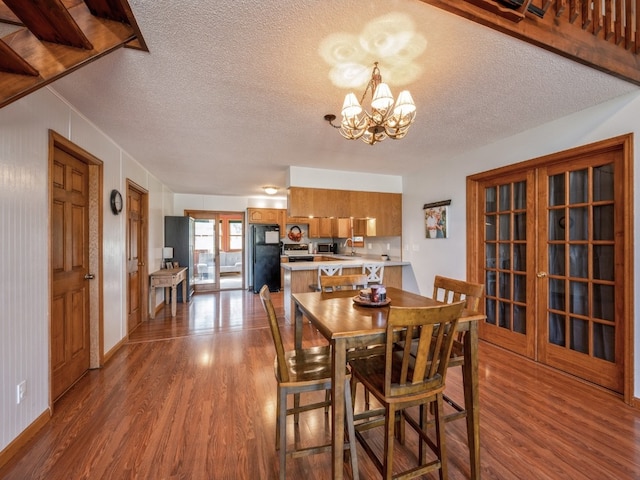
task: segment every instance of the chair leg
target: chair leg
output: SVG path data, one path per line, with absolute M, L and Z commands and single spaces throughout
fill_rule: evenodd
M 298 409 L 300 405 L 300 394 L 298 393 L 294 395 L 294 409 Z M 294 413 L 294 424 L 298 426 L 299 420 L 299 412 L 296 411 L 296 413 Z
M 446 443 L 445 440 L 445 427 L 443 394 L 439 393 L 436 397 L 435 422 L 436 430 L 436 438 L 437 454 L 440 461 L 440 465 L 439 476 L 440 480 L 448 480 Z
M 419 424 L 422 431 L 426 433 L 426 418 L 425 405 L 421 404 L 419 407 Z M 424 459 L 424 441 L 422 435 L 418 435 L 419 440 L 418 461 L 418 465 L 423 465 Z
M 280 395 L 280 388 L 278 388 L 277 395 L 276 421 L 275 444 L 276 451 L 277 450 L 279 450 L 280 446 L 280 425 L 281 421 L 280 412 L 280 402 L 281 404 Z
M 394 435 L 395 425 L 397 420 L 396 417 L 396 413 L 392 406 L 387 406 L 387 409 L 385 417 L 385 440 L 383 458 L 383 474 L 382 476 L 384 480 L 392 480 L 393 462 Z
M 352 399 L 353 395 L 351 391 L 351 384 L 349 380 L 345 380 L 345 417 L 349 446 L 349 451 L 352 473 L 352 480 L 359 480 L 359 474 L 357 457 L 356 440 L 353 415 L 354 413 Z
M 278 427 L 279 437 L 279 464 L 280 472 L 279 476 L 280 480 L 285 480 L 286 476 L 286 457 L 287 453 L 286 448 L 286 427 L 287 395 L 285 389 L 279 389 L 278 393 L 279 413 L 279 423 Z

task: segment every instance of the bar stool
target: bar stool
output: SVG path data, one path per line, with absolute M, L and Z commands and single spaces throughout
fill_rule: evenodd
M 327 265 L 319 265 L 317 273 L 317 283 L 309 285 L 310 290 L 315 291 L 322 291 L 321 280 L 320 282 L 321 276 L 325 276 L 342 275 L 342 271 L 343 267 L 341 264 L 331 264 Z
M 320 277 L 321 289 L 322 292 L 332 292 L 338 290 L 349 289 L 354 290 L 360 288 L 367 288 L 368 284 L 368 280 L 366 274 L 353 274 L 349 275 L 324 275 Z
M 368 279 L 368 283 L 383 284 L 384 266 L 378 263 L 364 263 L 362 267 L 362 273 L 367 275 Z
M 385 347 L 383 354 L 350 360 L 353 393 L 357 382 L 361 382 L 365 387 L 383 406 L 384 423 L 377 418 L 355 424 L 356 438 L 379 470 L 385 480 L 415 478 L 438 469 L 441 479 L 447 479 L 447 471 L 443 396 L 447 369 L 458 321 L 464 307 L 463 301 L 452 304 L 429 307 L 390 307 L 387 321 Z M 395 428 L 404 429 L 404 421 L 416 431 L 419 439 L 418 466 L 392 476 Z M 384 425 L 384 442 L 383 455 L 381 459 L 361 432 Z M 435 442 L 427 436 L 424 411 L 431 403 L 434 407 L 436 431 Z M 404 412 L 406 408 L 418 406 L 420 413 L 419 423 Z M 407 339 L 416 337 L 414 342 L 403 342 L 403 348 L 399 351 L 394 337 L 402 333 Z M 427 460 L 423 452 L 425 443 L 430 448 L 435 459 Z M 415 345 L 417 354 L 413 356 L 411 348 Z
M 284 348 L 277 318 L 268 287 L 264 284 L 259 293 L 261 301 L 267 315 L 276 353 L 274 371 L 277 383 L 276 438 L 276 448 L 279 452 L 279 479 L 285 480 L 286 472 L 286 458 L 291 458 L 331 451 L 331 444 L 287 450 L 286 431 L 286 417 L 293 414 L 296 425 L 299 413 L 321 408 L 327 408 L 331 402 L 329 394 L 332 386 L 331 373 L 331 352 L 329 346 L 319 346 L 303 349 L 285 351 Z M 349 452 L 353 477 L 358 479 L 358 469 L 350 385 L 350 376 L 347 371 L 345 386 L 345 426 L 349 440 L 345 447 Z M 324 401 L 300 405 L 300 393 L 318 391 L 327 391 Z M 289 395 L 294 395 L 294 408 L 287 408 L 287 399 Z

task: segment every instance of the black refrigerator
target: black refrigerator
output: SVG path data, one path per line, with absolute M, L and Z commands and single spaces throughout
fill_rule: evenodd
M 251 228 L 252 280 L 253 278 L 253 292 L 257 294 L 265 283 L 271 292 L 276 292 L 280 290 L 281 282 L 280 259 L 280 229 L 279 225 L 271 225 L 253 224 Z
M 187 290 L 187 299 L 182 299 L 182 290 L 181 286 L 177 288 L 177 301 L 185 303 L 189 301 L 194 290 L 194 270 L 193 265 L 195 234 L 194 218 L 182 216 L 165 216 L 165 241 L 164 246 L 169 247 L 173 247 L 173 257 L 171 260 L 178 262 L 181 267 L 188 267 L 186 282 Z

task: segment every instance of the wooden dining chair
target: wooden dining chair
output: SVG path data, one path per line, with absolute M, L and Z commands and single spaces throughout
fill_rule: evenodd
M 321 282 L 321 277 L 325 276 L 342 275 L 342 270 L 343 268 L 341 264 L 336 265 L 332 264 L 330 265 L 319 265 L 317 272 L 317 283 L 309 285 L 309 288 L 314 291 L 322 291 Z
M 308 392 L 321 391 L 330 392 L 332 383 L 331 378 L 331 353 L 329 345 L 285 351 L 277 318 L 268 287 L 264 285 L 259 292 L 260 298 L 267 315 L 276 353 L 274 369 L 277 386 L 276 430 L 276 448 L 279 452 L 279 479 L 284 480 L 286 476 L 286 458 L 291 458 L 331 451 L 331 444 L 302 448 L 293 447 L 287 451 L 286 426 L 287 415 L 294 415 L 294 423 L 297 424 L 299 413 L 327 407 L 331 402 L 328 392 L 324 400 L 300 405 L 300 394 Z M 352 398 L 350 388 L 350 375 L 347 374 L 345 385 L 345 404 L 347 436 L 350 441 L 345 443 L 345 448 L 350 454 L 351 466 L 354 478 L 358 478 L 358 471 L 353 420 Z M 290 394 L 294 396 L 294 408 L 287 408 L 287 400 Z
M 346 275 L 337 275 L 329 276 L 325 275 L 320 277 L 321 292 L 330 292 L 338 290 L 352 289 L 353 290 L 360 288 L 367 288 L 368 282 L 367 274 L 350 274 Z
M 384 265 L 377 263 L 364 263 L 362 266 L 362 273 L 367 275 L 368 279 L 368 283 L 381 284 L 383 283 L 384 271 Z
M 383 425 L 378 418 L 368 419 L 355 425 L 355 436 L 385 479 L 400 478 L 406 479 L 418 477 L 430 471 L 439 470 L 441 480 L 447 477 L 446 450 L 443 411 L 444 407 L 443 395 L 449 358 L 454 340 L 458 320 L 464 308 L 464 301 L 452 304 L 423 307 L 390 307 L 387 322 L 384 354 L 350 360 L 352 379 L 352 389 L 359 381 L 373 395 L 384 408 L 384 448 L 382 461 L 361 432 Z M 395 428 L 398 421 L 405 422 L 415 430 L 419 437 L 418 466 L 392 476 Z M 427 435 L 425 425 L 404 414 L 406 408 L 418 406 L 421 412 L 433 401 L 435 405 L 435 443 Z M 399 351 L 397 341 L 400 336 L 407 338 L 415 338 L 416 356 L 412 355 L 413 342 L 403 342 L 403 349 Z M 437 458 L 427 461 L 423 451 L 425 443 Z
M 465 300 L 465 308 L 472 311 L 478 311 L 480 300 L 484 292 L 484 285 L 436 275 L 434 279 L 434 288 L 432 298 L 447 303 L 453 303 L 461 300 Z M 463 332 L 459 332 L 454 342 L 448 366 L 451 367 L 463 366 L 464 362 L 464 355 Z M 466 404 L 464 407 L 449 397 L 445 395 L 444 400 L 456 411 L 446 416 L 447 422 L 466 417 Z M 463 386 L 472 380 L 467 377 L 463 368 L 462 373 Z

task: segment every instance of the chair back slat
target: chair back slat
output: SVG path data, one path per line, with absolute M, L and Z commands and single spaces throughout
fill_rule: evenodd
M 336 275 L 330 276 L 324 275 L 320 277 L 320 281 L 321 291 L 325 292 L 329 292 L 342 289 L 349 289 L 366 288 L 368 284 L 367 276 L 363 274 L 351 274 L 349 275 Z
M 368 279 L 368 283 L 377 283 L 382 284 L 384 275 L 384 265 L 377 263 L 364 263 L 362 267 L 362 273 L 367 275 Z
M 267 285 L 265 285 L 259 290 L 259 295 L 264 309 L 267 314 L 272 337 L 276 351 L 278 371 L 281 382 L 289 382 L 289 374 L 285 359 L 285 352 L 275 310 L 271 299 L 269 290 Z
M 322 290 L 321 281 L 321 277 L 326 276 L 342 275 L 342 270 L 343 268 L 341 264 L 335 265 L 321 265 L 318 267 L 317 280 L 317 286 L 318 290 Z
M 466 301 L 466 308 L 473 311 L 478 311 L 479 303 L 484 291 L 484 285 L 450 278 L 436 275 L 434 281 L 433 298 L 446 303 L 452 303 L 457 302 L 463 299 Z
M 425 392 L 444 387 L 448 361 L 453 343 L 458 320 L 465 306 L 464 300 L 456 303 L 429 307 L 390 307 L 386 332 L 385 395 L 391 397 Z M 404 335 L 404 348 L 398 352 L 398 337 Z M 418 345 L 412 354 L 411 343 Z M 414 343 L 408 340 L 413 337 Z

